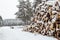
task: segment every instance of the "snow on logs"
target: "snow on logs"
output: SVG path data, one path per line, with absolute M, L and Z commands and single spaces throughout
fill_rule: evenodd
M 58 15 L 59 11 L 58 13 L 59 9 L 55 8 L 60 6 L 55 6 L 55 7 L 51 5 L 48 5 L 44 2 L 43 2 L 37 6 L 35 11 L 36 13 L 32 19 L 31 18 L 32 23 L 26 27 L 27 28 L 23 30 L 28 31 L 34 33 L 39 33 L 43 35 L 51 36 L 58 37 L 57 35 L 60 35 L 59 30 L 57 33 L 56 29 L 59 29 L 55 27 L 57 26 L 55 25 Z M 57 12 L 57 10 L 58 10 L 58 11 Z M 60 38 L 60 37 L 59 36 L 59 38 Z

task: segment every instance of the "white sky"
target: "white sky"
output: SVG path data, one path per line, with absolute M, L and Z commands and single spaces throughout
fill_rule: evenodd
M 15 6 L 18 5 L 19 1 L 18 3 L 18 0 L 0 0 L 0 17 L 1 15 L 3 19 L 13 19 L 17 16 L 15 15 L 14 15 L 18 10 L 19 9 Z
M 14 15 L 18 10 L 19 9 L 15 6 L 18 5 L 19 1 L 18 3 L 18 0 L 0 0 L 0 17 L 1 15 L 3 19 L 12 19 L 16 18 L 16 15 Z

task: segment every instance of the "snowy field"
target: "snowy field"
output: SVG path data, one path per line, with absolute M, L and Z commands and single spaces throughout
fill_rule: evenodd
M 15 29 L 11 29 L 10 27 L 1 27 L 0 30 L 0 40 L 58 40 L 55 38 L 51 37 L 43 36 L 39 34 L 36 34 L 36 35 L 32 33 L 22 31 L 21 32 L 22 28 L 20 29 L 19 25 L 18 27 L 16 26 L 15 25 Z M 22 26 L 21 25 L 21 27 L 22 27 Z

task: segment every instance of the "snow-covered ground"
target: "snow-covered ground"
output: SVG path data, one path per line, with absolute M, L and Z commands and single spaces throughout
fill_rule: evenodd
M 15 26 L 15 29 L 11 29 L 10 27 L 1 27 L 0 30 L 0 40 L 58 40 L 55 38 L 51 37 L 43 36 L 39 34 L 36 34 L 36 35 L 32 33 L 22 31 L 21 32 L 22 28 L 20 29 L 19 27 Z M 21 25 L 21 27 L 22 27 L 22 26 Z

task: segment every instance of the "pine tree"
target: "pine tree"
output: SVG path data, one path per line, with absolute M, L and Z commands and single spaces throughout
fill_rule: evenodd
M 37 5 L 41 3 L 42 0 L 34 0 L 34 7 L 35 9 Z
M 2 25 L 2 21 L 3 21 L 2 17 L 0 15 L 0 27 Z
M 21 18 L 25 23 L 25 24 L 29 23 L 27 22 L 31 20 L 29 19 L 33 16 L 32 11 L 32 9 L 31 4 L 29 0 L 24 1 L 24 0 L 20 1 L 19 2 L 19 6 L 18 4 L 19 11 L 16 13 L 17 17 L 17 18 Z

